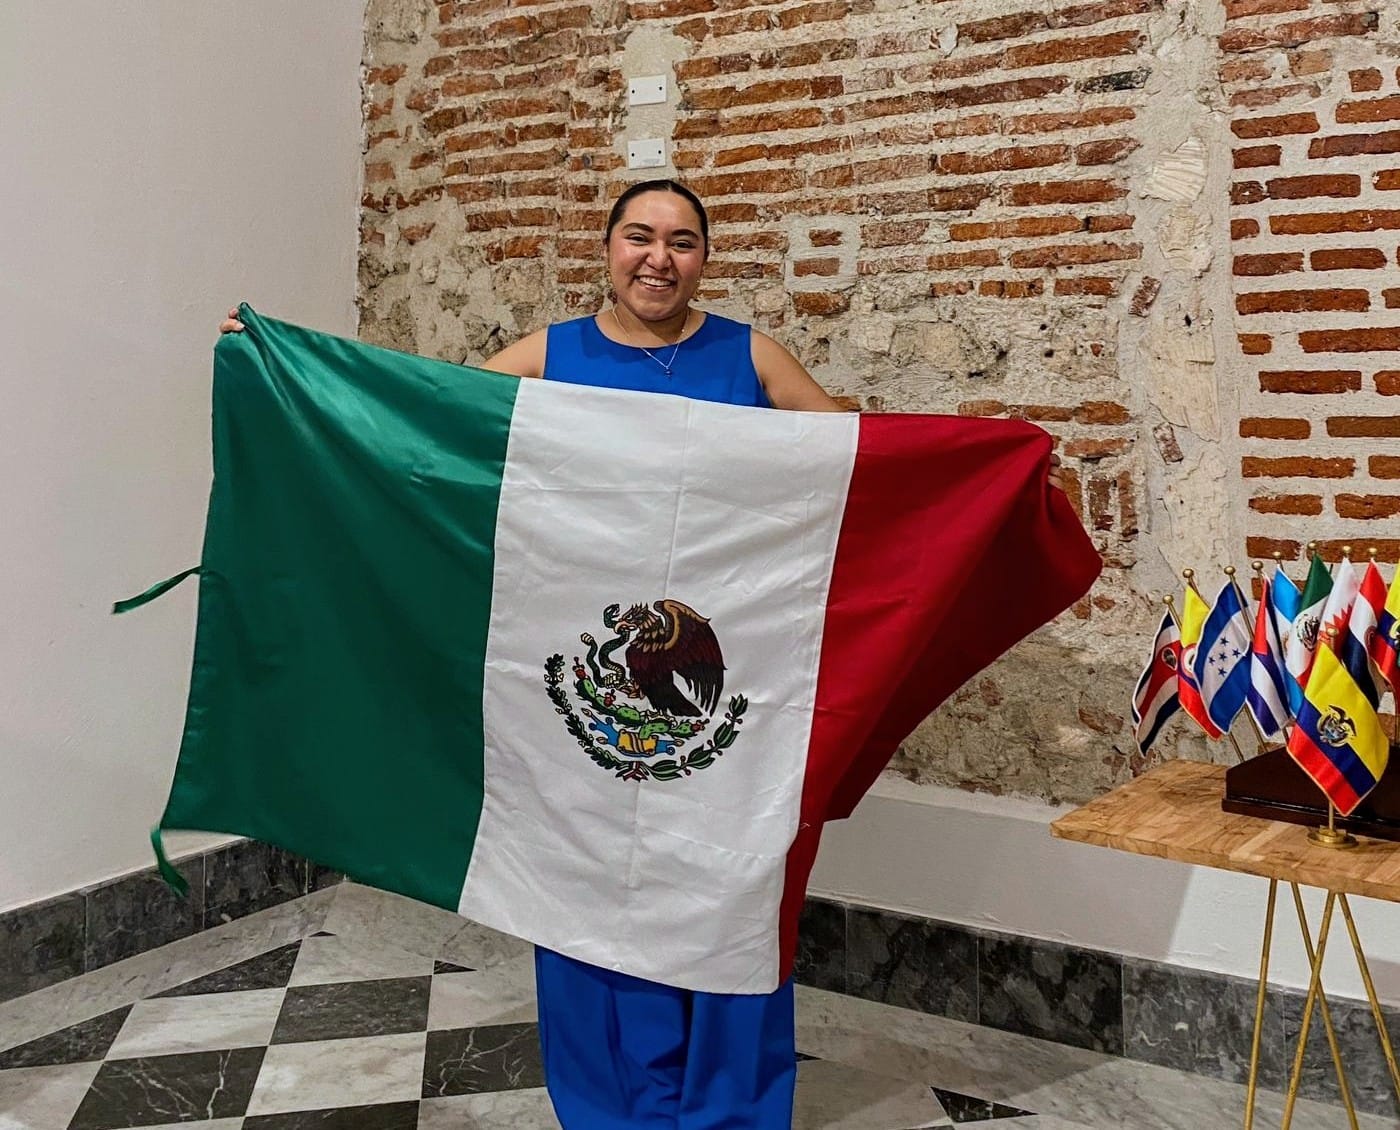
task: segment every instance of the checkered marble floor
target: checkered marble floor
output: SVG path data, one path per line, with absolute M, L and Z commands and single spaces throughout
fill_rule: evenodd
M 358 929 L 310 934 L 173 987 L 167 974 L 152 995 L 42 1034 L 49 1011 L 29 1006 L 22 1043 L 0 1008 L 0 1130 L 115 1130 L 182 1126 L 218 1130 L 558 1130 L 543 1082 L 534 1016 L 533 963 L 527 947 L 498 935 L 465 950 L 425 940 L 421 921 L 396 933 L 395 911 L 384 896 L 350 890 L 339 894 Z M 975 1125 L 994 1130 L 1197 1130 L 1240 1124 L 1241 1087 L 800 986 L 798 993 L 798 1083 L 794 1130 L 890 1130 Z M 1339 1110 L 1305 1102 L 1293 1126 L 1306 1130 L 1343 1124 Z M 1277 1125 L 1278 1095 L 1264 1095 L 1258 1125 Z M 156 950 L 140 959 L 150 966 L 191 961 L 189 947 L 167 960 Z M 1390 1123 L 1362 1116 L 1363 1130 L 1376 1130 Z M 76 979 L 70 999 L 91 992 Z M 364 905 L 350 914 L 352 894 Z
M 322 932 L 0 1053 L 0 1128 L 96 1130 L 187 1125 L 212 1130 L 427 1130 L 471 1127 L 529 1130 L 557 1127 L 543 1085 L 529 958 L 519 958 L 480 972 L 451 963 Z M 1020 1124 L 1027 1111 L 942 1088 L 883 1078 L 867 1071 L 802 1055 L 798 1126 L 890 1130 L 994 1121 L 1000 1128 Z M 822 1091 L 841 1092 L 840 1109 L 823 1115 Z

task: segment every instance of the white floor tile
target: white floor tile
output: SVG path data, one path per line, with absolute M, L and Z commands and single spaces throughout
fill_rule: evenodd
M 429 1008 L 429 1029 L 436 1030 L 468 1027 L 489 1024 L 533 1022 L 536 1017 L 533 959 L 523 958 L 504 963 L 483 971 L 457 974 L 441 974 L 434 977 Z
M 270 1041 L 285 993 L 284 989 L 261 989 L 140 1001 L 133 1007 L 106 1058 L 113 1060 L 188 1052 L 264 1046 Z
M 560 1130 L 545 1088 L 536 1088 L 490 1094 L 480 1094 L 424 1099 L 420 1105 L 418 1130 Z
M 308 937 L 303 941 L 290 980 L 292 986 L 399 978 L 428 975 L 433 972 L 434 958 L 410 952 L 366 937 Z
M 333 1108 L 417 1099 L 421 1096 L 426 1033 L 404 1034 L 269 1046 L 246 1114 L 250 1115 Z
M 900 1130 L 948 1124 L 942 1110 L 927 1084 L 897 1080 L 835 1062 L 810 1061 L 799 1064 L 792 1130 Z
M 0 1130 L 53 1130 L 67 1126 L 80 1105 L 100 1066 L 96 1061 L 77 1064 L 15 1069 L 0 1071 Z

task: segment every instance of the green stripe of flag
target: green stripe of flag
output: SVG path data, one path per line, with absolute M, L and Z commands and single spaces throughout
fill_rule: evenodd
M 517 379 L 311 333 L 243 309 L 247 333 L 221 338 L 214 358 L 214 478 L 203 558 L 191 699 L 175 780 L 160 826 L 240 833 L 274 843 L 358 878 L 455 910 L 479 823 L 483 789 L 482 695 L 497 509 Z

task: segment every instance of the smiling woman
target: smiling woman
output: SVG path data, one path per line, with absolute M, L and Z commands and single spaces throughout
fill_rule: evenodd
M 723 1126 L 738 1130 L 787 1130 L 791 1123 L 796 1054 L 791 981 L 768 994 L 748 995 L 697 992 L 650 982 L 578 961 L 542 947 L 536 949 L 539 1019 L 548 1090 L 565 1130 L 617 1130 L 637 1126 Z M 750 326 L 692 308 L 710 248 L 708 218 L 702 203 L 689 189 L 669 179 L 636 183 L 617 197 L 602 238 L 613 302 L 599 314 L 554 324 L 503 350 L 484 365 L 497 372 L 760 407 L 825 412 L 842 410 L 782 345 Z
M 717 1125 L 759 1129 L 790 1127 L 796 1059 L 791 981 L 769 994 L 748 995 L 698 992 L 651 982 L 536 948 L 539 1017 L 546 1081 L 557 1114 L 565 1130 L 611 1130 L 644 1125 Z M 634 183 L 615 200 L 602 238 L 613 303 L 600 313 L 548 326 L 498 353 L 482 367 L 509 374 L 751 406 L 828 412 L 842 410 L 784 347 L 747 325 L 691 307 L 710 249 L 708 217 L 699 198 L 674 180 Z
M 691 191 L 673 180 L 656 180 L 633 184 L 614 201 L 602 241 L 613 301 L 598 315 L 561 323 L 529 335 L 484 363 L 483 368 L 514 375 L 671 393 L 698 398 L 805 411 L 841 411 L 840 407 L 811 377 L 797 360 L 774 339 L 745 325 L 691 307 L 709 255 L 709 223 L 703 204 Z M 721 370 L 708 363 L 712 347 L 726 341 Z

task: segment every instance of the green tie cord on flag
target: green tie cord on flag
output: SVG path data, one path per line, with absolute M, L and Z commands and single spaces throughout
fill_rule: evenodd
M 195 566 L 156 584 L 139 595 L 115 602 L 113 606 L 113 614 L 121 614 L 140 607 L 158 598 L 177 586 L 189 577 L 202 572 L 202 566 Z
M 121 614 L 140 607 L 162 596 L 191 576 L 202 573 L 202 566 L 195 566 L 179 573 L 151 587 L 139 595 L 115 602 L 112 610 L 114 614 Z M 188 882 L 169 861 L 162 844 L 160 826 L 153 826 L 150 834 L 159 873 L 176 894 L 183 897 L 188 893 Z
M 158 870 L 162 877 L 176 894 L 182 897 L 188 893 L 188 882 L 176 869 L 170 862 L 164 850 L 161 835 L 161 829 L 158 824 L 151 829 L 151 840 L 156 858 Z

